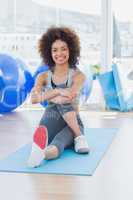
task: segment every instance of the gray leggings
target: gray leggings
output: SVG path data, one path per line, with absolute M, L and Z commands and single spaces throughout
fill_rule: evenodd
M 64 149 L 69 147 L 73 147 L 74 138 L 74 134 L 72 130 L 67 124 L 63 118 L 63 116 L 66 112 L 73 111 L 74 111 L 73 106 L 72 108 L 71 104 L 65 104 L 61 105 L 57 104 L 51 104 L 47 107 L 46 107 L 45 111 L 41 119 L 40 124 L 46 127 L 48 131 L 48 144 L 51 145 L 55 145 L 58 149 L 59 153 L 59 157 L 64 150 Z M 84 134 L 84 127 L 79 115 L 80 114 L 77 114 L 77 118 L 80 129 L 82 134 Z

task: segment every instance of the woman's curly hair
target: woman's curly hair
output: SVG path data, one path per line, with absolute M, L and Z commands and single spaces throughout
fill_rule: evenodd
M 68 59 L 69 67 L 72 68 L 76 68 L 76 64 L 78 64 L 78 62 L 80 55 L 80 43 L 78 35 L 75 32 L 75 31 L 67 27 L 54 27 L 52 26 L 44 33 L 39 41 L 39 47 L 38 45 L 40 55 L 42 59 L 43 63 L 44 63 L 50 67 L 51 70 L 53 68 L 55 64 L 52 58 L 51 52 L 52 44 L 57 40 L 61 40 L 67 43 L 69 51 L 69 61 Z

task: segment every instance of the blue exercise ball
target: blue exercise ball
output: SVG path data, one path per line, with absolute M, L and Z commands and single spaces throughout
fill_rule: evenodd
M 17 65 L 20 70 L 21 68 L 21 72 L 19 73 L 23 73 L 25 81 L 24 84 L 24 88 L 26 88 L 27 93 L 31 93 L 30 92 L 34 84 L 34 79 L 28 69 L 25 63 L 21 59 L 17 58 L 16 59 Z
M 92 88 L 94 78 L 93 80 L 93 74 L 91 70 L 91 67 L 87 65 L 81 65 L 81 64 L 78 66 L 80 70 L 84 73 L 86 77 L 86 81 L 84 83 L 81 93 L 80 99 L 80 103 L 82 104 L 87 101 L 90 95 Z
M 82 103 L 87 101 L 90 95 L 92 87 L 93 78 L 94 77 L 90 76 L 90 74 L 88 75 L 89 79 L 88 77 L 84 84 L 83 88 L 81 92 L 80 102 Z
M 0 113 L 3 114 L 9 112 L 10 112 L 15 109 L 22 104 L 25 100 L 27 96 L 27 95 L 31 90 L 34 84 L 34 81 L 32 76 L 28 70 L 27 67 L 23 61 L 20 60 L 22 59 L 16 59 L 9 55 L 5 54 L 0 54 Z

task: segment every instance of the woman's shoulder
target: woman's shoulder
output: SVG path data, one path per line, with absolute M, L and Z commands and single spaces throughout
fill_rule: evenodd
M 48 78 L 48 76 L 52 73 L 51 70 L 49 70 L 42 72 L 39 74 L 38 73 L 38 77 L 43 78 Z
M 83 73 L 79 68 L 70 68 L 69 73 L 68 80 L 68 84 L 71 85 L 72 84 L 74 80 L 81 79 L 86 79 L 86 77 Z
M 49 69 L 48 71 L 42 72 L 37 75 L 37 82 L 39 82 L 43 84 L 47 84 L 49 77 L 48 79 L 49 75 L 49 71 L 50 71 Z
M 85 76 L 85 74 L 77 67 L 71 70 L 73 70 L 73 77 L 78 76 L 76 75 Z

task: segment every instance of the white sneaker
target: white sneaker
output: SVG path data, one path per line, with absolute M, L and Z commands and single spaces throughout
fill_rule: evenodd
M 86 139 L 84 135 L 81 135 L 77 137 L 74 139 L 74 147 L 76 152 L 79 153 L 89 153 L 89 147 Z
M 45 126 L 39 126 L 36 130 L 33 137 L 33 140 L 31 152 L 28 160 L 28 167 L 38 167 L 44 159 L 45 157 L 44 151 L 47 145 L 48 141 L 48 135 L 47 130 Z
M 34 168 L 40 166 L 41 162 L 44 160 L 45 156 L 44 151 L 42 149 L 37 146 L 39 145 L 37 145 L 33 142 L 31 151 L 27 164 L 29 168 Z

